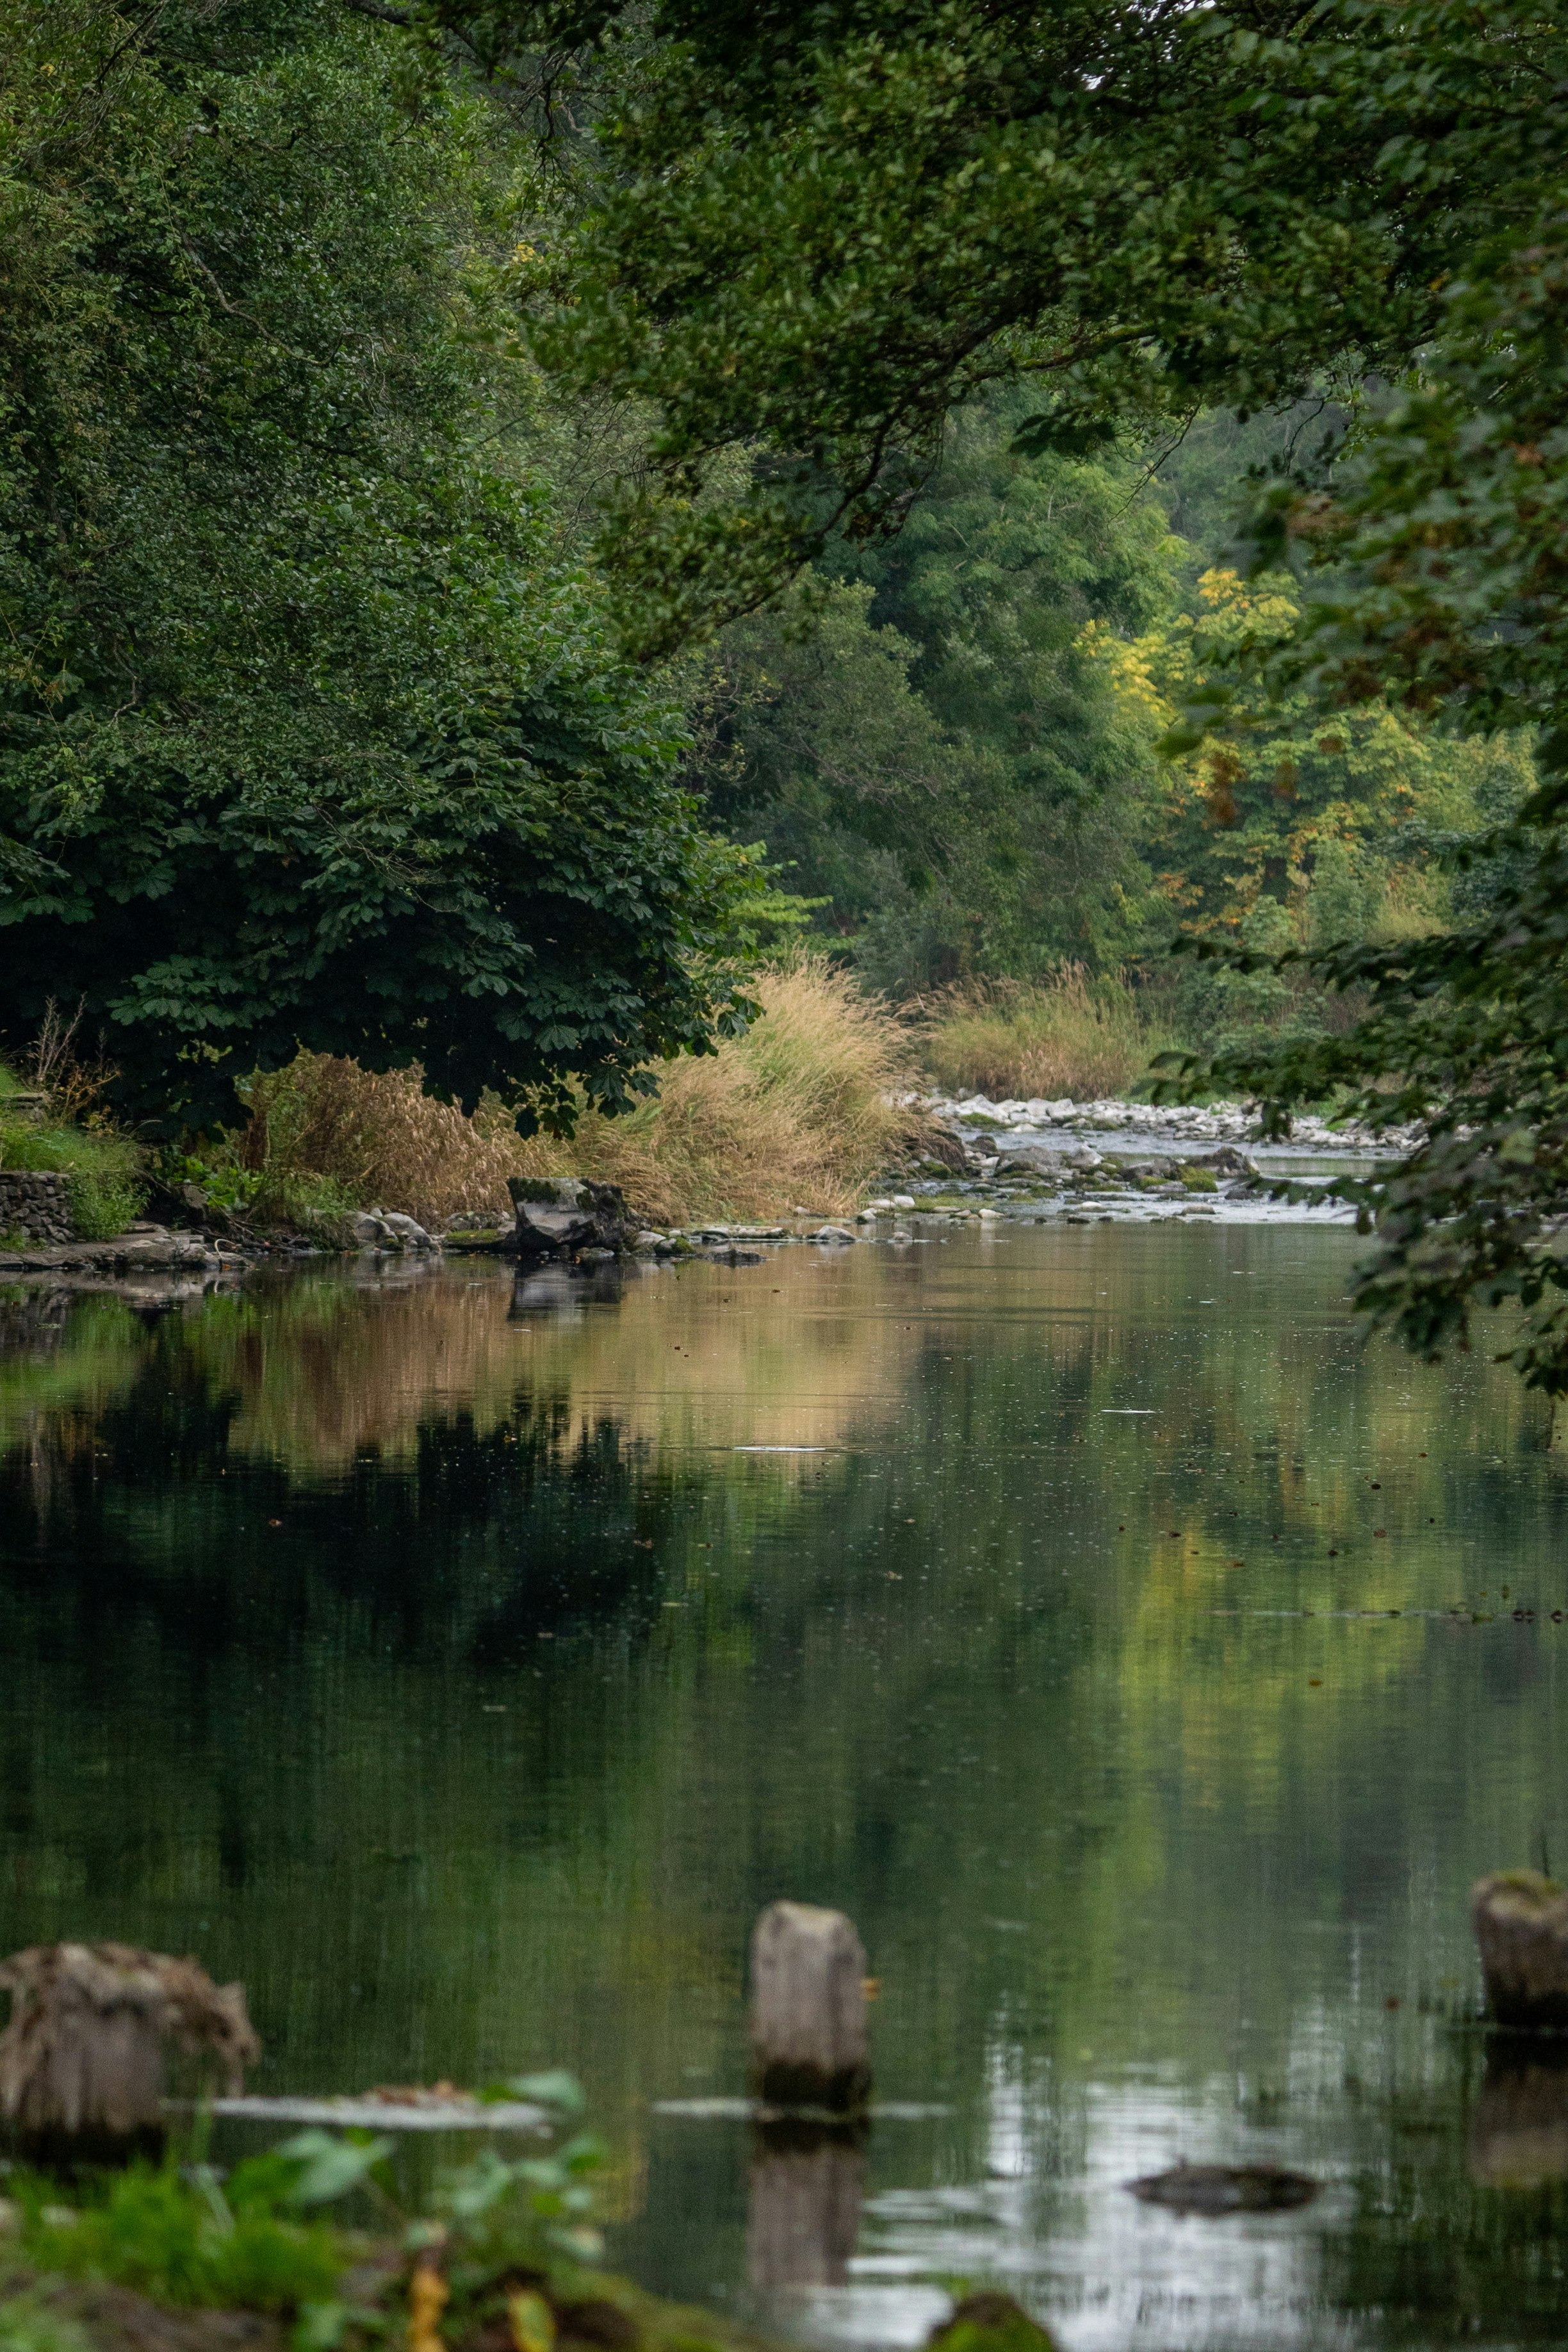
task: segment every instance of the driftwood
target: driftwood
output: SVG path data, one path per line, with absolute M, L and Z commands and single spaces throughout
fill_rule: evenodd
M 863 2126 L 763 2126 L 757 2133 L 751 2163 L 747 2240 L 748 2279 L 753 2289 L 845 2284 L 857 2240 L 864 2183 Z
M 30 2154 L 59 2158 L 109 2155 L 162 2141 L 164 2045 L 171 2041 L 188 2053 L 216 2056 L 231 2095 L 243 2087 L 243 2067 L 260 2056 L 260 2045 L 247 2017 L 242 1984 L 217 1987 L 196 1962 L 107 1942 L 31 1947 L 0 1963 L 0 1985 L 13 1994 L 12 2016 L 0 2039 L 0 2115 Z
M 1479 1948 L 1488 2009 L 1495 2022 L 1514 2030 L 1568 2028 L 1568 1891 L 1538 1872 L 1517 1870 L 1494 1874 L 1479 1881 L 1472 1891 L 1472 1917 Z
M 866 2004 L 866 1956 L 855 1927 L 843 1913 L 782 1900 L 763 1910 L 753 1930 L 751 1951 L 752 2084 L 759 2097 L 770 2105 L 854 2113 L 865 2106 L 870 2092 Z

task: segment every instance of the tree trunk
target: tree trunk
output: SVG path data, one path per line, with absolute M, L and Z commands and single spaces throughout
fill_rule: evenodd
M 1568 2028 L 1568 1892 L 1535 1871 L 1509 1871 L 1479 1880 L 1472 1892 L 1472 1917 L 1479 1943 L 1489 2012 L 1499 2024 L 1517 2030 Z
M 0 1964 L 0 1984 L 13 1993 L 12 2017 L 0 2039 L 0 2112 L 25 2154 L 42 2161 L 112 2160 L 163 2146 L 163 2046 L 170 2038 L 188 2051 L 218 2056 L 231 2092 L 242 2088 L 243 2065 L 260 2055 L 239 1984 L 218 1988 L 195 1962 L 107 1943 L 30 1948 Z

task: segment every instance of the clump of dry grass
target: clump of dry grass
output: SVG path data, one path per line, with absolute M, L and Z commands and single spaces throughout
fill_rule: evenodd
M 654 1224 L 775 1215 L 799 1202 L 824 1213 L 851 1207 L 910 1131 L 910 1116 L 888 1098 L 910 1084 L 910 1034 L 893 1016 L 822 960 L 804 955 L 762 974 L 756 988 L 764 1017 L 710 1056 L 682 1058 L 659 1069 L 660 1094 L 618 1119 L 586 1111 L 573 1139 L 519 1139 L 503 1107 L 487 1103 L 473 1118 L 425 1095 L 417 1068 L 377 1076 L 347 1060 L 303 1054 L 284 1070 L 250 1082 L 251 1123 L 239 1146 L 239 1159 L 260 1178 L 257 1209 L 299 1217 L 371 1204 L 404 1210 L 429 1225 L 463 1211 L 508 1211 L 507 1176 L 574 1174 L 620 1184 L 638 1213 Z
M 889 1012 L 821 959 L 802 955 L 761 975 L 757 989 L 765 1014 L 742 1038 L 724 1042 L 713 1055 L 681 1059 L 660 1071 L 660 1096 L 620 1119 L 586 1116 L 570 1144 L 539 1137 L 521 1148 L 522 1170 L 531 1175 L 573 1172 L 620 1184 L 638 1210 L 655 1224 L 774 1215 L 798 1203 L 826 1213 L 852 1207 L 910 1130 L 910 1118 L 888 1098 L 911 1083 L 910 1034 Z
M 384 1074 L 368 1072 L 351 1059 L 302 1053 L 283 1070 L 252 1078 L 247 1090 L 252 1118 L 239 1142 L 238 1158 L 258 1179 L 255 1213 L 305 1223 L 354 1207 L 376 1205 L 405 1211 L 428 1226 L 469 1208 L 510 1214 L 505 1178 L 518 1168 L 519 1141 L 510 1121 L 493 1115 L 471 1118 L 424 1093 L 419 1066 Z
M 1080 964 L 1068 963 L 1044 984 L 999 980 L 962 983 L 925 1000 L 920 1008 L 921 1055 L 933 1078 L 948 1093 L 981 1092 L 994 1100 L 1071 1097 L 1084 1101 L 1126 1094 L 1145 1076 L 1154 1055 L 1179 1044 L 1146 1009 L 1134 990 L 1118 977 L 1091 977 Z

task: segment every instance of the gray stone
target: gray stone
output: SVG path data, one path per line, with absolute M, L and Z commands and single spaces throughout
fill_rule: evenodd
M 814 1243 L 835 1246 L 853 1244 L 858 1237 L 842 1226 L 825 1224 L 808 1237 Z
M 381 1212 L 381 1222 L 399 1246 L 411 1251 L 430 1252 L 438 1249 L 439 1244 L 425 1228 L 410 1216 L 400 1213 Z
M 69 1243 L 77 1237 L 71 1202 L 69 1175 L 64 1172 L 0 1170 L 0 1235 L 14 1235 L 27 1243 L 52 1244 Z
M 503 1247 L 521 1258 L 575 1254 L 590 1246 L 619 1254 L 633 1248 L 641 1222 L 634 1218 L 619 1187 L 573 1178 L 545 1180 L 512 1178 L 507 1181 L 515 1213 L 514 1232 Z
M 1099 1169 L 1104 1164 L 1103 1156 L 1086 1146 L 1023 1145 L 1009 1147 L 997 1164 L 999 1171 L 1056 1177 Z

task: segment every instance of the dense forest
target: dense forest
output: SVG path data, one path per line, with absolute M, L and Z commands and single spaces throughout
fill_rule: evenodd
M 1393 1250 L 1371 1294 L 1423 1346 L 1459 1333 L 1475 1284 L 1548 1303 L 1521 1367 L 1554 1388 L 1568 1378 L 1543 1229 L 1562 1154 L 1554 524 L 1561 467 L 1553 26 L 1442 4 L 1380 29 L 1354 0 L 1302 20 L 1263 6 L 1199 26 L 1176 11 L 894 11 L 522 5 L 522 0 L 15 0 L 4 12 L 0 837 L 0 1047 L 16 1055 L 63 1003 L 100 1039 L 121 1107 L 169 1136 L 233 1118 L 236 1081 L 312 1050 L 516 1108 L 524 1128 L 631 1108 L 671 1055 L 709 1053 L 752 1017 L 757 955 L 799 930 L 895 1003 L 1061 973 L 1133 991 L 1190 1055 L 1180 1087 L 1255 1090 L 1276 1124 L 1302 1098 L 1431 1126 L 1432 1149 L 1368 1202 Z M 1455 1216 L 1460 1237 L 1440 1267 L 1410 1253 Z

